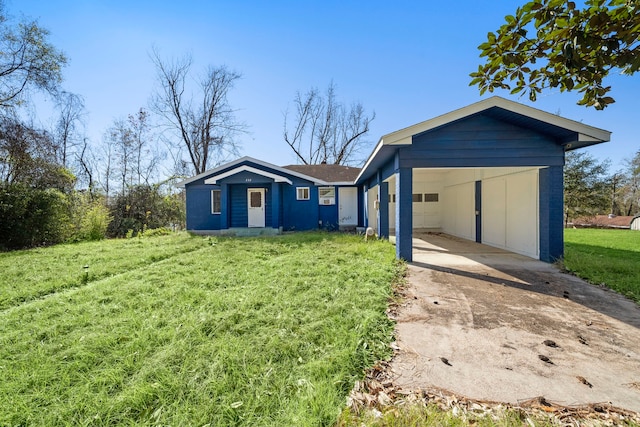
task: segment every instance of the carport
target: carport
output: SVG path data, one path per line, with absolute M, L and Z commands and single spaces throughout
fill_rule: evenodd
M 412 261 L 412 238 L 414 231 L 441 231 L 451 235 L 504 249 L 551 263 L 563 255 L 563 175 L 564 155 L 566 151 L 608 141 L 611 132 L 590 126 L 498 97 L 493 97 L 383 136 L 368 159 L 356 182 L 362 188 L 365 225 L 375 228 L 380 237 L 388 238 L 391 232 L 395 234 L 397 257 Z

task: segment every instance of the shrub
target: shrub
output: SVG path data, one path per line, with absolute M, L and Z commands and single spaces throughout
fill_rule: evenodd
M 82 219 L 81 224 L 80 233 L 79 233 L 83 240 L 101 240 L 106 237 L 108 226 L 112 219 L 108 208 L 99 202 L 94 202 L 89 208 Z
M 112 237 L 125 237 L 130 232 L 132 236 L 136 236 L 148 229 L 155 229 L 165 227 L 171 227 L 176 224 L 184 223 L 184 216 L 183 205 L 177 195 L 163 195 L 156 186 L 141 185 L 132 187 L 124 194 L 119 194 L 110 201 L 109 206 L 110 214 L 113 218 L 108 228 L 108 235 Z
M 107 233 L 107 228 L 111 219 L 109 211 L 105 204 L 102 196 L 81 191 L 77 191 L 70 194 L 71 204 L 71 213 L 73 224 L 73 233 L 70 239 L 72 241 L 95 240 L 100 240 L 105 238 Z
M 36 189 L 20 184 L 11 184 L 0 187 L 0 237 L 0 247 L 7 249 L 15 249 L 59 243 L 69 238 L 74 230 L 70 215 L 70 205 L 68 197 L 63 193 L 54 189 Z
M 173 232 L 170 228 L 164 227 L 159 227 L 161 228 L 147 229 L 143 231 L 145 232 L 140 233 L 139 236 L 144 237 L 151 237 L 167 235 L 171 234 Z

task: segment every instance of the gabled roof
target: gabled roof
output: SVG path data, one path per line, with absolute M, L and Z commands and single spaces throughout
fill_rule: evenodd
M 591 126 L 496 96 L 494 96 L 451 112 L 382 136 L 373 151 L 370 155 L 356 181 L 357 182 L 371 174 L 371 170 L 380 166 L 391 158 L 398 147 L 411 145 L 414 136 L 434 130 L 480 113 L 485 114 L 502 121 L 509 122 L 515 125 L 527 128 L 531 128 L 548 135 L 564 146 L 566 151 L 603 142 L 609 141 L 611 132 Z
M 220 180 L 244 171 L 252 173 L 272 179 L 276 182 L 284 182 L 292 185 L 292 181 L 286 177 L 268 172 L 248 165 L 242 165 L 240 166 L 229 170 L 220 174 L 213 175 L 212 177 L 205 179 L 204 184 L 216 184 Z
M 208 184 L 243 171 L 247 171 L 271 178 L 278 182 L 292 182 L 282 174 L 296 177 L 310 181 L 317 185 L 352 185 L 355 178 L 361 169 L 346 166 L 334 165 L 293 165 L 281 167 L 250 157 L 246 156 L 224 164 L 178 183 L 177 187 L 184 187 L 190 183 L 205 178 Z M 249 164 L 263 167 L 276 172 L 276 173 L 261 170 Z
M 353 184 L 361 170 L 360 168 L 333 164 L 321 164 L 317 165 L 293 165 L 283 166 L 283 168 L 310 176 L 314 177 L 325 182 L 335 184 Z

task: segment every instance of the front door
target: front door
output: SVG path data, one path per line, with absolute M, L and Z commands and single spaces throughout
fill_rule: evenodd
M 258 227 L 265 228 L 265 188 L 248 188 L 248 227 Z
M 357 188 L 353 187 L 339 187 L 338 191 L 339 209 L 339 226 L 356 226 L 358 221 L 357 198 Z

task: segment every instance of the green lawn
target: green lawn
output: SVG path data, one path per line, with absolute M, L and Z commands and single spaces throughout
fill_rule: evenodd
M 587 229 L 565 229 L 565 254 L 564 265 L 567 270 L 588 281 L 595 284 L 603 284 L 640 303 L 640 232 L 627 230 Z
M 394 260 L 394 249 L 388 242 L 364 242 L 360 237 L 337 234 L 300 233 L 269 238 L 202 238 L 183 235 L 86 243 L 0 254 L 0 425 L 181 425 L 321 426 L 335 423 L 353 383 L 374 360 L 388 356 L 393 324 L 384 315 L 393 282 L 399 275 L 400 265 Z M 89 265 L 89 275 L 85 279 L 83 265 Z

